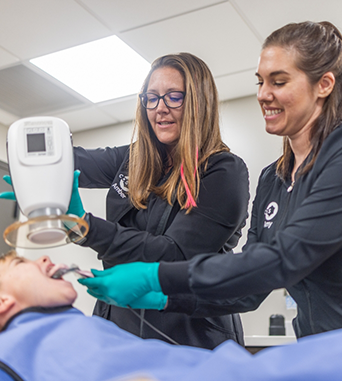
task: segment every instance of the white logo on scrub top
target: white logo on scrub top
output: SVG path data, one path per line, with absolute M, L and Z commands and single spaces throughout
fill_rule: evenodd
M 269 221 L 271 220 L 277 215 L 278 211 L 279 208 L 277 203 L 275 202 L 271 202 L 267 207 L 264 212 L 265 218 L 264 224 L 264 228 L 268 228 L 268 229 L 272 226 L 273 222 Z
M 120 178 L 119 185 L 116 183 L 115 182 L 112 186 L 114 189 L 119 195 L 123 199 L 127 197 L 125 193 L 123 192 L 128 192 L 128 176 L 126 176 L 122 174 L 120 174 L 119 177 Z
M 128 192 L 128 176 L 126 176 L 122 174 L 119 175 L 120 180 L 119 184 L 120 184 L 121 189 L 125 191 L 126 192 Z

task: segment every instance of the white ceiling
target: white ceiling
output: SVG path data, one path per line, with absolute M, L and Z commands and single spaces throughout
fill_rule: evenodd
M 136 103 L 136 95 L 102 103 L 93 104 L 35 67 L 29 63 L 30 59 L 115 34 L 150 62 L 164 54 L 185 51 L 193 53 L 203 59 L 209 66 L 214 74 L 221 101 L 256 94 L 254 73 L 262 41 L 272 31 L 290 22 L 329 20 L 342 29 L 342 0 L 334 0 L 233 0 L 229 1 L 199 0 L 0 0 L 0 123 L 8 126 L 19 118 L 35 115 L 50 115 L 60 117 L 66 121 L 73 132 L 124 122 L 134 118 Z

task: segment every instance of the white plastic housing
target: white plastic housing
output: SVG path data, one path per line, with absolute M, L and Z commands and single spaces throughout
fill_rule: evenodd
M 9 169 L 13 187 L 18 204 L 23 214 L 27 217 L 31 212 L 46 208 L 58 208 L 64 215 L 68 208 L 72 191 L 74 167 L 72 141 L 68 124 L 59 118 L 51 117 L 29 117 L 17 121 L 10 126 L 7 136 L 7 150 Z

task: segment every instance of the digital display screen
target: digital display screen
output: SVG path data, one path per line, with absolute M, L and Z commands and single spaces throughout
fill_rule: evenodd
M 27 147 L 28 153 L 37 152 L 46 152 L 45 135 L 44 133 L 35 133 L 33 134 L 27 134 Z

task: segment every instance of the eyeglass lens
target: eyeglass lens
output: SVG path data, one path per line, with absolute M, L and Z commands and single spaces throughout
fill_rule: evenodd
M 153 109 L 157 107 L 159 103 L 160 99 L 163 99 L 167 107 L 172 108 L 176 108 L 181 107 L 184 101 L 184 94 L 181 92 L 170 92 L 163 95 L 164 96 L 159 96 L 153 93 L 146 93 L 141 97 L 142 101 L 144 107 L 148 109 Z

